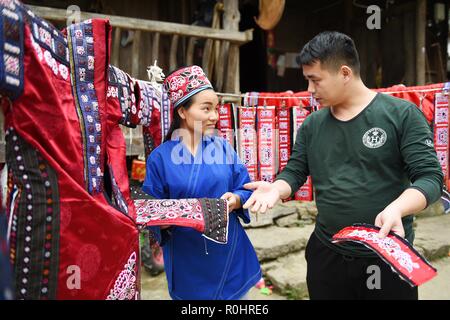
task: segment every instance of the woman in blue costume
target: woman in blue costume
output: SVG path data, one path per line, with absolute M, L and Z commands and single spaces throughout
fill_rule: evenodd
M 164 143 L 154 150 L 147 159 L 146 176 L 143 186 L 143 191 L 158 199 L 205 198 L 221 198 L 227 200 L 229 211 L 228 241 L 225 245 L 207 239 L 199 232 L 191 228 L 174 226 L 165 229 L 153 228 L 155 234 L 163 248 L 165 269 L 168 282 L 169 293 L 173 299 L 231 300 L 247 298 L 246 294 L 261 278 L 261 269 L 254 249 L 239 220 L 250 223 L 249 211 L 242 209 L 242 205 L 252 194 L 242 186 L 250 181 L 248 172 L 233 149 L 225 140 L 214 135 L 216 124 L 218 120 L 218 98 L 202 69 L 196 65 L 176 70 L 164 80 L 164 87 L 169 96 L 173 110 L 173 121 Z

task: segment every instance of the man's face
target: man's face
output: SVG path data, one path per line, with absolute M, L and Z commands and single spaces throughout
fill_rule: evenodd
M 308 83 L 308 90 L 320 104 L 322 106 L 332 106 L 337 104 L 341 101 L 344 88 L 344 78 L 341 72 L 329 70 L 328 68 L 322 68 L 320 60 L 310 65 L 303 65 L 303 74 Z

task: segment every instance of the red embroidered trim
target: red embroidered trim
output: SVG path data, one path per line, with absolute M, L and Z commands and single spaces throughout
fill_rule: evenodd
M 354 224 L 353 226 L 344 228 L 334 235 L 332 239 L 333 243 L 344 241 L 352 241 L 360 243 L 373 250 L 394 270 L 398 273 L 400 277 L 412 286 L 418 286 L 433 278 L 437 273 L 435 268 L 423 257 L 417 252 L 409 242 L 391 231 L 385 239 L 380 239 L 378 235 L 380 228 L 372 225 L 364 224 Z

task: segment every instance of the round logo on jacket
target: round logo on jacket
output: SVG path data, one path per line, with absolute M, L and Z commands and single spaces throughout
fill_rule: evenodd
M 374 127 L 366 132 L 363 137 L 362 140 L 364 145 L 369 148 L 378 148 L 384 145 L 387 139 L 387 135 L 385 131 L 383 129 L 376 127 Z

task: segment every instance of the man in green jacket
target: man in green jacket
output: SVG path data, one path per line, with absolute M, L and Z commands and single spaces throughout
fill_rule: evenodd
M 315 229 L 309 240 L 306 250 L 308 288 L 311 299 L 418 299 L 417 287 L 411 287 L 397 276 L 375 253 L 363 246 L 352 242 L 333 244 L 330 239 L 338 230 L 356 223 L 369 223 L 381 227 L 379 237 L 385 237 L 391 230 L 413 243 L 413 215 L 439 199 L 442 191 L 443 175 L 433 145 L 433 136 L 429 126 L 420 110 L 410 102 L 372 91 L 365 86 L 360 77 L 359 57 L 352 39 L 338 32 L 323 32 L 312 39 L 301 51 L 300 58 L 304 76 L 308 82 L 308 90 L 321 105 L 326 107 L 310 115 L 300 127 L 289 163 L 272 184 L 262 181 L 247 184 L 246 188 L 254 190 L 253 194 L 243 206 L 255 213 L 263 213 L 274 206 L 277 201 L 292 196 L 310 175 L 315 186 L 318 214 Z M 380 284 L 374 287 L 367 284 L 371 270 L 380 270 Z

